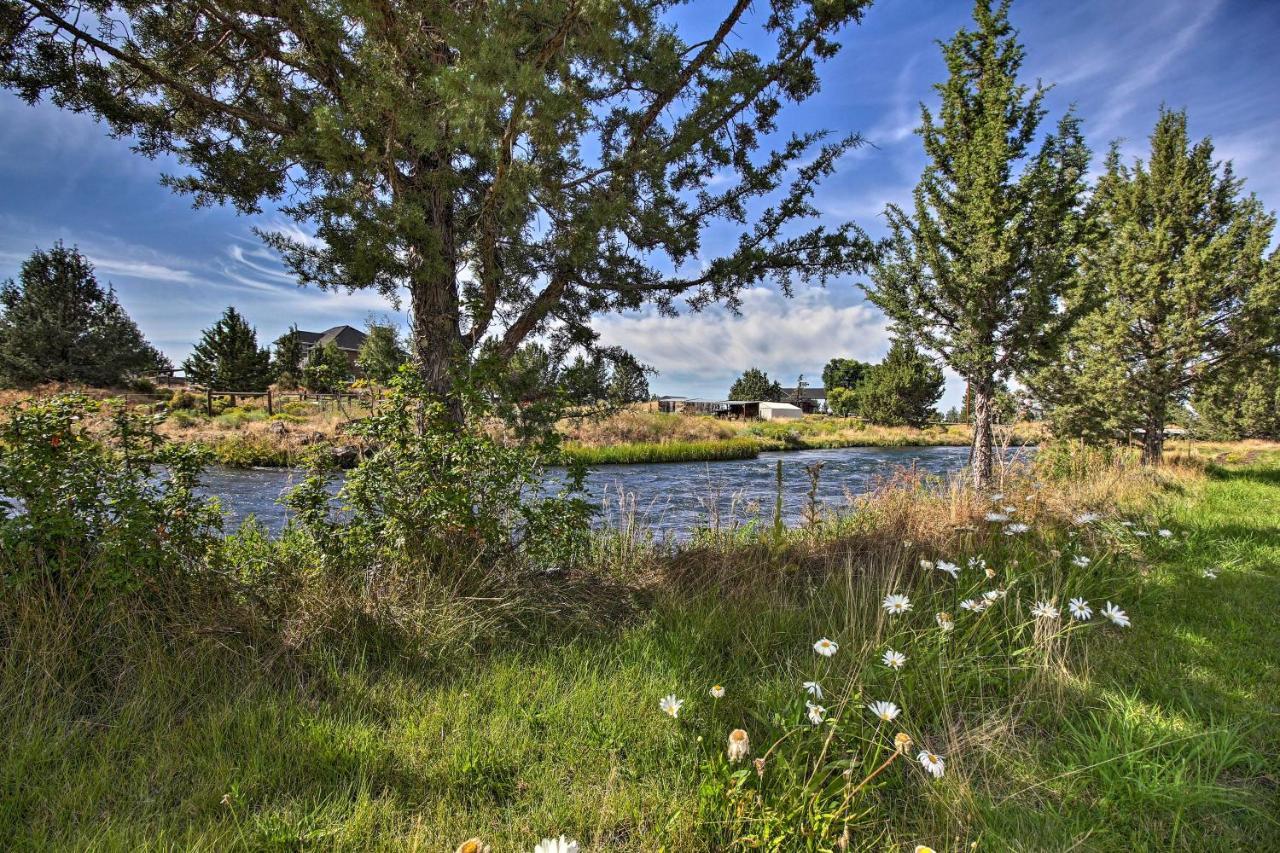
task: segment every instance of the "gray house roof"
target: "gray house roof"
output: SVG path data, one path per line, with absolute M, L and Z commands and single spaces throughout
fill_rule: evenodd
M 826 400 L 826 391 L 824 387 L 820 386 L 805 386 L 797 396 L 797 388 L 793 387 L 782 387 L 782 392 L 784 400 L 800 398 L 810 400 Z
M 321 346 L 332 341 L 342 350 L 357 351 L 367 336 L 364 332 L 348 325 L 342 325 L 333 327 L 323 332 L 297 331 L 298 337 L 301 343 Z

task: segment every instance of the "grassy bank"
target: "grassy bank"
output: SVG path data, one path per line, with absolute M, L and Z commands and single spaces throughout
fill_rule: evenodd
M 528 851 L 541 836 L 568 833 L 590 850 L 831 849 L 848 829 L 849 849 L 909 850 L 919 842 L 943 849 L 1270 849 L 1280 844 L 1275 783 L 1280 645 L 1272 624 L 1280 596 L 1280 457 L 1254 454 L 1246 464 L 1172 466 L 1158 476 L 1126 466 L 1044 456 L 1037 477 L 1008 478 L 996 506 L 961 490 L 939 493 L 902 478 L 861 503 L 856 513 L 783 534 L 697 540 L 674 554 L 631 541 L 602 541 L 577 593 L 573 576 L 557 580 L 557 604 L 510 619 L 513 602 L 452 604 L 432 594 L 430 610 L 370 632 L 375 606 L 345 629 L 332 617 L 339 596 L 315 594 L 279 641 L 228 619 L 226 603 L 192 607 L 180 642 L 152 618 L 103 625 L 86 638 L 81 612 L 10 602 L 0 646 L 0 722 L 8 735 L 0 760 L 0 844 L 17 849 L 199 849 L 330 848 L 452 850 L 465 837 L 480 835 L 498 851 Z M 1076 595 L 1125 607 L 1132 626 L 1069 619 L 1065 599 Z M 750 732 L 751 758 L 766 757 L 763 773 L 725 761 L 724 739 L 735 726 Z M 822 684 L 823 723 L 811 725 L 802 681 Z M 920 748 L 945 756 L 946 773 L 934 781 L 914 758 Z M 983 520 L 1007 504 L 1030 528 L 1024 533 Z M 873 700 L 895 701 L 903 713 L 882 725 L 864 707 Z M 913 607 L 896 617 L 880 606 L 887 593 L 908 595 Z M 1065 609 L 1059 619 L 1034 619 L 1030 605 L 1043 598 Z M 685 702 L 675 720 L 658 710 L 667 693 Z M 900 730 L 917 746 L 895 758 L 892 738 Z M 900 671 L 880 663 L 889 647 L 908 657 Z M 814 654 L 822 636 L 839 644 L 831 658 Z M 919 560 L 955 562 L 956 578 Z M 998 592 L 979 613 L 961 605 Z M 939 629 L 938 611 L 951 613 L 954 630 Z
M 762 450 L 759 442 L 749 438 L 736 438 L 712 441 L 676 441 L 661 443 L 630 443 L 602 446 L 564 445 L 566 456 L 589 465 L 716 461 L 754 458 Z

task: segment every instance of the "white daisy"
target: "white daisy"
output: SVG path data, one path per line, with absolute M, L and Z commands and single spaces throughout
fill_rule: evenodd
M 989 522 L 998 523 L 1008 522 L 1009 518 L 1008 516 L 1002 513 L 994 512 L 987 512 L 984 519 Z
M 980 612 L 985 609 L 987 605 L 985 601 L 983 601 L 972 599 L 966 599 L 960 603 L 961 609 L 973 612 Z
M 1005 495 L 1002 493 L 995 493 L 990 496 L 991 503 L 998 503 L 1004 500 Z
M 1207 579 L 1217 579 L 1218 575 L 1218 570 L 1213 568 L 1207 568 L 1202 571 L 1202 576 Z
M 1006 535 L 1016 535 L 1028 532 L 1030 530 L 1030 526 L 1024 523 L 1009 523 L 1003 529 L 1003 533 Z
M 935 565 L 935 569 L 949 574 L 953 579 L 957 578 L 960 567 L 956 564 L 943 560 L 938 560 Z
M 533 853 L 579 853 L 580 847 L 577 841 L 571 840 L 562 835 L 557 838 L 544 838 L 535 847 Z
M 750 749 L 748 734 L 742 729 L 734 729 L 730 734 L 728 740 L 727 755 L 730 763 L 736 763 L 742 760 L 748 756 Z
M 1078 621 L 1088 621 L 1092 616 L 1093 612 L 1087 601 L 1088 600 L 1078 597 L 1070 600 L 1068 607 L 1069 611 L 1074 619 Z
M 868 709 L 880 719 L 887 722 L 895 719 L 902 712 L 895 703 L 885 701 L 878 701 L 868 704 Z
M 722 685 L 716 684 L 710 688 L 709 693 L 711 697 L 716 699 L 723 698 L 725 694 L 725 690 Z
M 986 561 L 984 557 L 980 556 L 969 557 L 968 566 L 971 570 L 981 570 L 986 568 Z
M 900 594 L 888 594 L 884 599 L 882 603 L 883 609 L 891 615 L 898 615 L 906 612 L 912 609 L 911 602 L 907 596 Z
M 882 660 L 885 665 L 896 670 L 900 670 L 905 664 L 907 659 L 904 653 L 889 649 L 883 653 Z
M 1151 535 L 1148 531 L 1139 530 L 1135 530 L 1134 533 L 1135 536 L 1145 538 Z
M 1116 625 L 1120 627 L 1130 627 L 1130 620 L 1125 611 L 1108 601 L 1105 606 L 1099 613 L 1111 621 Z
M 1082 568 L 1089 566 L 1092 560 L 1088 556 L 1082 555 L 1077 555 L 1072 559 L 1072 563 L 1076 566 Z
M 926 751 L 921 751 L 918 756 L 918 760 L 924 769 L 936 779 L 940 779 L 944 775 L 945 769 L 945 763 L 942 756 Z
M 669 694 L 661 699 L 659 704 L 662 711 L 673 718 L 677 718 L 680 710 L 684 703 L 673 694 Z
M 1077 515 L 1073 518 L 1073 523 L 1077 525 L 1086 525 L 1098 521 L 1102 517 L 1098 514 L 1093 512 L 1085 512 Z
M 1128 527 L 1132 527 L 1134 524 L 1134 522 L 1128 520 L 1124 520 L 1120 522 L 1122 526 Z
M 814 643 L 813 647 L 816 653 L 825 657 L 830 657 L 837 653 L 839 647 L 837 643 L 824 637 Z
M 1002 508 L 1003 512 L 1009 515 L 1016 514 L 1017 508 L 1013 506 L 1004 506 Z
M 803 686 L 804 690 L 810 695 L 819 700 L 823 699 L 823 691 L 819 683 L 812 681 L 804 681 Z
M 1169 538 L 1173 536 L 1172 532 L 1170 530 L 1161 528 L 1157 532 L 1158 536 L 1162 538 Z
M 936 621 L 939 628 L 945 633 L 954 630 L 954 622 L 950 614 L 946 612 L 938 612 L 936 615 Z
M 994 603 L 1002 598 L 1006 595 L 1006 591 L 1002 589 L 997 589 L 984 592 L 983 597 L 988 604 Z
M 806 702 L 807 716 L 810 722 L 815 726 L 821 724 L 825 718 L 826 712 L 826 708 L 811 702 Z
M 1059 609 L 1053 606 L 1051 602 L 1037 601 L 1031 611 L 1033 616 L 1037 618 L 1055 620 L 1059 618 L 1060 614 Z

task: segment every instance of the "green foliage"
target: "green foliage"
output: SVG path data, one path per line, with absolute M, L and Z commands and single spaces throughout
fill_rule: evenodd
M 135 324 L 124 311 L 111 288 L 103 289 L 97 282 L 91 263 L 75 248 L 66 248 L 60 241 L 48 252 L 37 250 L 23 263 L 18 281 L 9 280 L 0 286 L 0 384 L 26 384 L 52 381 L 116 387 L 135 375 L 170 367 L 170 362 L 145 340 Z
M 870 0 L 773 3 L 760 15 L 743 2 L 726 7 L 718 19 L 676 24 L 665 4 L 518 0 L 477 11 L 447 4 L 408 5 L 392 14 L 374 4 L 282 4 L 252 0 L 211 13 L 200 0 L 180 0 L 165 6 L 103 0 L 85 20 L 57 6 L 14 0 L 0 8 L 0 82 L 31 103 L 42 99 L 101 118 L 117 137 L 134 139 L 140 155 L 174 155 L 185 167 L 164 183 L 203 204 L 224 203 L 255 213 L 269 199 L 316 238 L 302 238 L 285 229 L 264 235 L 300 282 L 341 290 L 371 288 L 390 296 L 405 289 L 412 310 L 414 359 L 433 394 L 449 397 L 451 417 L 462 411 L 454 386 L 500 324 L 495 353 L 504 362 L 531 336 L 546 335 L 565 348 L 594 345 L 593 314 L 653 305 L 667 311 L 682 296 L 699 305 L 736 299 L 743 289 L 770 282 L 786 288 L 851 272 L 869 253 L 869 241 L 851 225 L 817 226 L 812 193 L 858 139 L 775 133 L 780 110 L 818 91 L 818 65 L 841 49 L 840 29 L 859 20 Z M 695 275 L 677 273 L 708 246 L 707 234 L 728 226 L 727 254 L 706 257 Z M 727 179 L 713 189 L 706 184 L 712 174 Z
M 1280 439 L 1280 355 L 1271 351 L 1252 358 L 1242 358 L 1222 365 L 1219 370 L 1197 383 L 1192 405 L 1198 418 L 1197 431 L 1214 438 L 1230 440 L 1248 438 Z
M 272 373 L 277 383 L 283 387 L 294 387 L 303 365 L 303 348 L 297 326 L 293 325 L 289 330 L 274 341 L 271 365 Z
M 836 387 L 827 389 L 827 404 L 832 414 L 843 417 L 858 416 L 858 395 L 854 387 Z
M 626 357 L 615 361 L 608 387 L 608 398 L 616 404 L 622 405 L 650 400 L 650 392 L 645 369 L 632 358 Z
M 202 450 L 165 444 L 154 430 L 156 419 L 121 406 L 110 409 L 109 425 L 100 436 L 85 431 L 85 419 L 99 411 L 99 405 L 74 394 L 8 408 L 0 431 L 0 577 L 6 588 L 32 588 L 48 584 L 64 593 L 74 588 L 112 595 L 179 585 L 188 564 L 201 562 L 220 533 L 221 517 L 216 503 L 197 496 L 194 488 L 206 458 Z
M 933 407 L 942 396 L 944 381 L 941 369 L 906 340 L 895 339 L 884 361 L 869 368 L 858 386 L 854 390 L 854 407 L 859 415 L 874 424 L 892 426 L 910 426 L 919 427 L 938 416 Z
M 1190 143 L 1185 113 L 1162 110 L 1151 138 L 1150 158 L 1128 167 L 1121 163 L 1118 146 L 1112 149 L 1090 205 L 1097 236 L 1084 258 L 1082 287 L 1070 296 L 1077 308 L 1087 310 L 1060 357 L 1039 372 L 1033 382 L 1035 393 L 1049 405 L 1054 431 L 1095 441 L 1112 440 L 1138 428 L 1146 431 L 1145 460 L 1160 462 L 1164 429 L 1172 411 L 1223 368 L 1245 365 L 1276 340 L 1280 310 L 1280 262 L 1264 260 L 1275 222 L 1254 196 L 1241 197 L 1241 183 L 1229 167 L 1216 163 L 1211 140 Z
M 356 364 L 366 378 L 383 385 L 389 384 L 409 358 L 400 340 L 396 327 L 385 324 L 370 324 L 364 341 L 356 358 Z
M 347 356 L 332 340 L 310 350 L 306 364 L 302 372 L 303 385 L 310 391 L 321 393 L 334 393 L 345 389 L 353 379 L 353 372 Z
M 309 480 L 287 497 L 303 532 L 315 542 L 331 565 L 343 566 L 357 584 L 371 562 L 388 561 L 410 572 L 471 581 L 573 563 L 584 543 L 590 509 L 580 496 L 582 468 L 572 465 L 562 489 L 546 490 L 547 467 L 562 460 L 553 444 L 508 443 L 478 431 L 458 430 L 438 403 L 426 401 L 424 388 L 412 373 L 402 373 L 393 383 L 391 392 L 375 414 L 351 424 L 349 430 L 373 449 L 345 479 L 337 498 L 350 512 L 332 515 L 325 464 L 318 462 Z
M 924 106 L 920 131 L 928 163 L 915 192 L 912 213 L 891 204 L 886 211 L 891 233 L 867 287 L 868 297 L 888 315 L 897 329 L 940 357 L 967 381 L 975 398 L 975 477 L 984 487 L 992 474 L 991 401 L 996 382 L 1026 370 L 1051 351 L 1074 317 L 1060 309 L 1060 297 L 1073 281 L 1084 220 L 1081 208 L 1089 159 L 1076 117 L 1069 112 L 1035 150 L 1032 146 L 1044 115 L 1044 87 L 1029 89 L 1017 79 L 1025 55 L 1007 18 L 1007 1 L 993 7 L 985 0 L 974 5 L 975 30 L 962 30 L 942 48 L 950 77 L 936 88 L 942 97 L 938 118 Z
M 729 399 L 736 400 L 781 401 L 783 392 L 779 382 L 769 380 L 767 373 L 757 368 L 752 367 L 748 369 L 734 382 L 729 391 Z
M 830 405 L 831 392 L 835 389 L 851 389 L 857 386 L 870 365 L 850 358 L 837 357 L 830 360 L 823 370 L 822 377 Z
M 272 380 L 270 350 L 258 348 L 256 332 L 234 307 L 228 307 L 220 319 L 211 327 L 203 332 L 201 340 L 194 346 L 192 354 L 184 361 L 183 366 L 188 378 L 206 387 L 218 390 L 265 390 Z

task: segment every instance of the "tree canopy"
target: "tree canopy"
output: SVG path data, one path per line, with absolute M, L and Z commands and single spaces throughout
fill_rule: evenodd
M 388 384 L 409 357 L 401 344 L 399 335 L 394 327 L 388 324 L 371 323 L 356 359 L 356 363 L 366 378 L 384 385 Z
M 1190 142 L 1184 112 L 1162 110 L 1151 137 L 1149 159 L 1126 167 L 1114 145 L 1090 203 L 1096 236 L 1084 257 L 1081 288 L 1070 298 L 1090 309 L 1073 332 L 1061 356 L 1035 376 L 1036 393 L 1051 406 L 1056 429 L 1104 441 L 1142 429 L 1145 461 L 1159 463 L 1168 414 L 1226 367 L 1242 367 L 1276 341 L 1280 297 L 1279 262 L 1265 260 L 1275 221 L 1254 196 L 1242 196 L 1242 184 L 1230 166 L 1216 163 L 1210 139 Z
M 278 3 L 265 0 L 93 0 L 6 0 L 0 7 L 0 82 L 31 103 L 47 97 L 63 108 L 95 114 L 145 156 L 173 154 L 183 168 L 164 182 L 202 204 L 224 202 L 251 213 L 270 203 L 314 233 L 315 241 L 277 232 L 262 235 L 302 283 L 337 289 L 374 288 L 394 298 L 404 289 L 413 321 L 412 350 L 427 392 L 446 398 L 458 417 L 457 367 L 480 354 L 507 360 L 531 334 L 590 347 L 592 314 L 653 304 L 667 312 L 683 299 L 695 308 L 719 301 L 734 306 L 742 289 L 768 281 L 782 288 L 850 272 L 868 256 L 869 244 L 852 225 L 807 227 L 814 189 L 857 138 L 830 139 L 821 131 L 793 134 L 768 147 L 780 110 L 818 90 L 818 64 L 838 52 L 840 28 L 859 20 L 870 0 L 772 0 L 757 10 L 749 0 L 733 1 L 722 17 L 678 26 L 666 18 L 670 0 L 623 3 L 535 0 L 509 2 Z M 703 240 L 710 227 L 727 225 L 738 231 L 730 249 L 717 256 Z
M 989 485 L 992 465 L 992 403 L 996 382 L 1027 369 L 1055 345 L 1074 317 L 1060 310 L 1061 296 L 1073 280 L 1083 224 L 1082 208 L 1089 157 L 1075 116 L 1068 112 L 1036 148 L 1032 148 L 1045 113 L 1043 86 L 1031 89 L 1017 80 L 1025 54 L 1009 21 L 1007 0 L 996 5 L 980 0 L 974 6 L 975 29 L 961 31 L 941 47 L 950 77 L 935 87 L 942 98 L 938 116 L 923 105 L 920 132 L 928 162 L 916 189 L 911 213 L 891 204 L 886 211 L 891 233 L 867 287 L 868 297 L 888 315 L 897 330 L 935 353 L 967 380 L 974 397 L 973 473 L 978 487 Z
M 829 397 L 832 389 L 839 388 L 850 389 L 857 386 L 870 365 L 851 358 L 836 357 L 831 359 L 824 368 L 822 375 L 823 383 Z
M 776 381 L 770 381 L 766 372 L 757 368 L 753 367 L 746 370 L 732 385 L 729 391 L 729 399 L 735 400 L 782 401 L 783 393 L 780 383 Z
M 854 389 L 854 407 L 859 415 L 874 424 L 893 426 L 922 426 L 937 416 L 934 406 L 942 396 L 944 381 L 941 369 L 906 340 L 900 339 L 894 341 L 884 360 L 868 368 L 859 384 Z
M 348 357 L 333 340 L 323 344 L 312 347 L 308 354 L 307 360 L 302 372 L 303 384 L 308 390 L 321 393 L 332 393 L 341 391 L 353 380 L 353 371 Z
M 74 247 L 69 248 L 58 242 L 48 251 L 36 250 L 22 265 L 19 278 L 0 285 L 0 383 L 25 385 L 49 381 L 80 383 L 96 386 L 116 386 L 135 376 L 170 368 L 170 361 L 146 341 L 109 286 L 105 289 L 98 283 L 91 263 Z
M 219 390 L 265 390 L 272 380 L 271 357 L 268 349 L 258 347 L 256 331 L 234 307 L 228 307 L 217 322 L 203 332 L 201 340 L 194 346 L 192 354 L 184 361 L 183 366 L 188 378 L 208 388 Z

